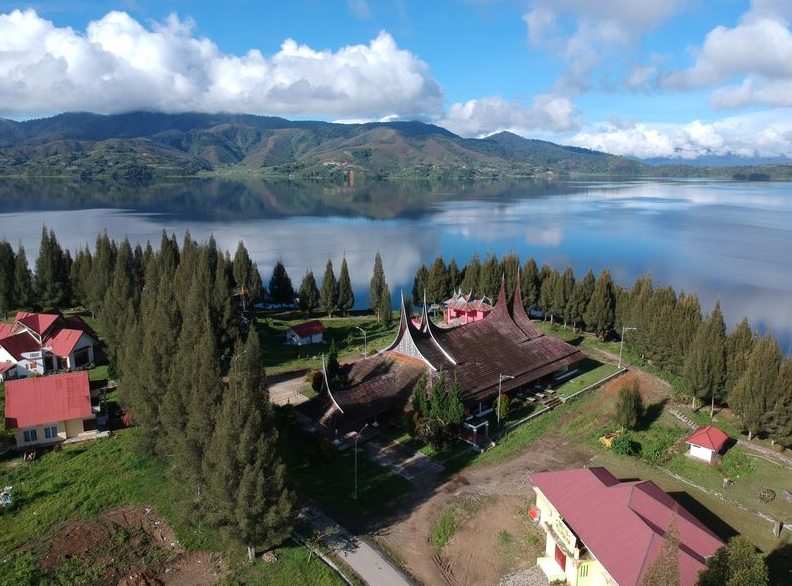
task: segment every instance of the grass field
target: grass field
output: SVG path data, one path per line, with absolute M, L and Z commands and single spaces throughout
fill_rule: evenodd
M 560 397 L 567 397 L 617 372 L 618 368 L 614 365 L 600 362 L 591 358 L 584 358 L 576 367 L 582 372 L 556 389 L 556 395 Z
M 369 353 L 376 351 L 393 340 L 398 323 L 394 317 L 394 324 L 389 330 L 377 323 L 375 316 L 366 312 L 344 317 L 332 317 L 316 314 L 309 316 L 295 310 L 287 311 L 264 311 L 256 313 L 254 319 L 263 343 L 265 366 L 269 375 L 295 370 L 317 368 L 321 363 L 321 355 L 329 353 L 330 345 L 334 340 L 340 359 L 362 356 L 366 349 Z M 320 320 L 326 329 L 324 336 L 325 343 L 302 346 L 285 345 L 285 333 L 290 327 L 314 319 Z M 365 346 L 363 334 L 356 327 L 366 330 Z
M 152 458 L 134 453 L 133 446 L 138 430 L 130 428 L 111 438 L 64 447 L 60 452 L 48 452 L 33 462 L 9 466 L 13 460 L 0 461 L 0 486 L 13 485 L 13 504 L 0 510 L 0 554 L 7 563 L 0 563 L 0 584 L 28 584 L 25 572 L 30 569 L 30 554 L 8 555 L 25 544 L 37 543 L 55 535 L 63 523 L 87 517 L 125 505 L 149 505 L 173 527 L 181 544 L 189 550 L 205 549 L 222 552 L 234 569 L 231 577 L 224 584 L 228 586 L 291 586 L 295 584 L 317 584 L 321 586 L 343 586 L 344 582 L 315 557 L 309 562 L 307 551 L 291 542 L 281 547 L 278 562 L 271 564 L 257 563 L 251 566 L 237 563 L 242 559 L 242 548 L 226 539 L 216 532 L 183 524 L 173 505 L 185 498 L 184 487 L 170 478 L 164 466 Z

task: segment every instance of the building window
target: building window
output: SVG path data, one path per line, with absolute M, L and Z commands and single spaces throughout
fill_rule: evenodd
M 27 430 L 23 430 L 23 434 L 24 442 L 28 443 L 37 441 L 37 429 L 28 429 Z
M 579 567 L 579 577 L 584 578 L 588 576 L 588 570 L 589 568 L 588 564 L 584 564 Z
M 58 424 L 53 424 L 44 427 L 44 433 L 45 439 L 52 439 L 58 437 Z

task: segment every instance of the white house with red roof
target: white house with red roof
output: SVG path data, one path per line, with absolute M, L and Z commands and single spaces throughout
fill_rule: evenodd
M 93 407 L 88 373 L 85 371 L 75 372 L 11 380 L 5 383 L 5 424 L 7 429 L 15 431 L 16 445 L 20 448 L 45 444 L 51 444 L 82 436 L 96 429 L 95 414 L 98 408 Z
M 286 344 L 291 345 L 305 345 L 323 342 L 323 334 L 325 328 L 320 320 L 313 320 L 291 327 L 286 333 Z
M 685 441 L 690 447 L 688 454 L 691 457 L 710 463 L 716 455 L 724 452 L 732 438 L 727 434 L 718 428 L 710 425 L 699 428 L 688 437 Z
M 18 312 L 12 324 L 0 324 L 0 380 L 8 380 L 60 370 L 71 370 L 89 365 L 94 362 L 97 343 L 93 330 L 78 316 L 64 316 L 60 313 L 49 314 Z
M 667 529 L 674 517 L 679 531 L 680 586 L 694 586 L 708 558 L 724 545 L 716 535 L 651 481 L 620 481 L 604 468 L 583 468 L 531 474 L 537 498 L 531 517 L 538 521 L 546 533 L 546 555 L 536 560 L 550 581 L 563 580 L 574 586 L 637 586 L 659 553 Z

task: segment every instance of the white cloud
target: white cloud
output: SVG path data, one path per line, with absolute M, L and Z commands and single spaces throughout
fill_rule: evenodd
M 792 110 L 779 110 L 729 118 L 709 124 L 696 120 L 687 124 L 647 124 L 635 123 L 623 125 L 613 121 L 594 128 L 584 130 L 572 136 L 567 142 L 573 145 L 599 150 L 615 154 L 643 158 L 674 158 L 689 160 L 704 156 L 771 157 L 792 157 Z
M 602 62 L 605 55 L 609 57 L 609 66 L 612 70 L 620 68 L 625 57 L 624 48 L 635 49 L 643 35 L 648 31 L 664 22 L 684 5 L 685 0 L 671 0 L 638 2 L 630 0 L 532 0 L 530 10 L 523 16 L 528 28 L 528 36 L 533 46 L 551 50 L 562 56 L 569 66 L 556 83 L 555 91 L 568 95 L 587 89 L 591 83 L 592 74 Z M 559 18 L 564 16 L 572 17 L 574 23 L 572 32 L 564 31 Z
M 787 0 L 755 0 L 750 10 L 743 14 L 735 27 L 718 26 L 708 33 L 701 47 L 696 50 L 694 63 L 691 67 L 668 74 L 663 81 L 664 86 L 671 89 L 687 89 L 711 86 L 734 80 L 738 82 L 718 88 L 711 95 L 711 105 L 716 108 L 738 108 L 755 104 L 778 106 L 792 105 L 792 32 L 789 21 L 792 17 L 792 3 Z
M 573 103 L 567 98 L 549 95 L 540 95 L 535 98 L 533 105 L 527 106 L 520 102 L 506 100 L 499 96 L 491 96 L 479 99 L 470 100 L 464 103 L 455 103 L 450 107 L 447 116 L 437 123 L 460 135 L 476 137 L 488 135 L 501 130 L 507 130 L 520 134 L 526 134 L 538 130 L 557 132 L 571 131 L 580 126 L 579 115 Z
M 433 78 L 428 65 L 411 52 L 399 48 L 391 35 L 384 31 L 366 45 L 347 46 L 334 51 L 319 51 L 288 38 L 277 53 L 268 57 L 254 48 L 242 56 L 224 53 L 209 39 L 195 36 L 193 22 L 172 16 L 147 28 L 124 12 L 112 11 L 99 20 L 91 22 L 84 33 L 43 20 L 33 9 L 0 14 L 0 113 L 7 115 L 43 114 L 71 110 L 86 110 L 109 113 L 141 109 L 165 111 L 222 111 L 312 116 L 371 117 L 394 114 L 404 117 L 433 117 L 442 114 L 442 89 Z
M 370 8 L 369 4 L 367 0 L 347 0 L 347 4 L 348 8 L 353 15 L 359 18 L 364 19 L 369 19 L 371 16 Z

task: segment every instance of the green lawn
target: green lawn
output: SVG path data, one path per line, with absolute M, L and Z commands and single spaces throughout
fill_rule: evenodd
M 305 585 L 318 586 L 342 586 L 346 584 L 338 575 L 317 557 L 301 546 L 291 542 L 275 551 L 279 561 L 272 563 L 259 562 L 246 566 L 224 581 L 217 586 L 272 586 L 276 585 L 291 586 Z
M 318 368 L 321 364 L 321 355 L 329 352 L 331 341 L 334 341 L 341 361 L 349 357 L 361 357 L 365 349 L 363 335 L 356 327 L 361 328 L 367 332 L 367 350 L 369 354 L 380 349 L 393 340 L 398 325 L 394 317 L 394 324 L 389 330 L 381 326 L 373 315 L 366 313 L 341 317 L 328 318 L 324 315 L 314 315 L 307 317 L 302 312 L 291 310 L 256 312 L 254 319 L 260 335 L 264 351 L 264 360 L 268 373 L 274 374 L 307 368 Z M 285 333 L 290 327 L 314 319 L 320 320 L 326 328 L 324 335 L 325 343 L 302 346 L 285 345 Z
M 583 371 L 573 378 L 569 380 L 556 389 L 557 396 L 562 397 L 567 397 L 611 375 L 615 374 L 618 370 L 617 366 L 612 364 L 602 363 L 590 358 L 584 358 L 576 367 Z
M 407 432 L 394 427 L 384 430 L 383 435 L 413 450 L 421 453 L 436 460 L 441 463 L 455 456 L 460 453 L 470 449 L 469 445 L 461 441 L 455 441 L 438 450 L 433 449 L 432 447 L 412 438 Z
M 362 454 L 358 453 L 358 500 L 353 499 L 354 483 L 354 449 L 341 451 L 301 431 L 293 423 L 283 426 L 281 436 L 286 464 L 302 497 L 308 497 L 332 517 L 353 527 L 358 527 L 375 517 L 380 517 L 393 511 L 411 495 L 412 486 L 407 480 L 370 461 Z

